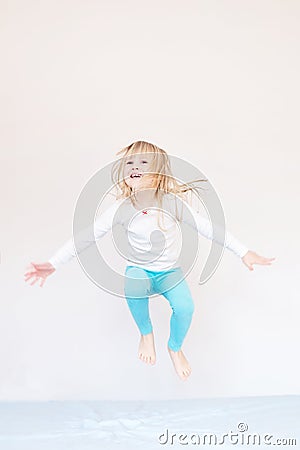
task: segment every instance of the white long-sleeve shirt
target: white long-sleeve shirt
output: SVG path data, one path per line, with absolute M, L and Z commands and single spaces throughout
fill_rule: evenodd
M 157 225 L 158 207 L 153 207 L 138 211 L 132 204 L 129 198 L 117 200 L 96 219 L 91 233 L 91 228 L 81 231 L 76 240 L 76 250 L 78 254 L 91 245 L 112 229 L 113 233 L 115 224 L 121 224 L 125 231 L 128 243 L 126 257 L 128 264 L 155 271 L 168 270 L 179 265 L 178 258 L 181 248 L 181 236 L 179 224 L 175 217 L 175 201 L 179 206 L 178 210 L 182 221 L 197 230 L 198 234 L 222 244 L 239 257 L 243 257 L 249 249 L 234 237 L 229 231 L 224 230 L 224 240 L 219 242 L 219 238 L 214 235 L 214 230 L 209 220 L 198 213 L 185 201 L 181 203 L 176 200 L 174 194 L 164 194 L 162 210 L 166 212 L 160 220 L 160 224 L 167 231 L 162 231 Z M 76 256 L 73 238 L 70 238 L 49 260 L 54 268 L 58 268 Z M 187 209 L 181 207 L 186 204 Z

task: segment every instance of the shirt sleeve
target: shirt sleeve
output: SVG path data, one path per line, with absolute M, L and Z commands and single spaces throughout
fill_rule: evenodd
M 214 234 L 213 226 L 209 220 L 201 215 L 190 206 L 187 201 L 183 201 L 184 205 L 187 207 L 194 219 L 194 222 L 191 218 L 189 214 L 184 213 L 184 208 L 182 208 L 183 212 L 182 217 L 183 222 L 188 224 L 198 231 L 201 235 L 209 239 L 217 242 L 221 245 L 228 249 L 238 256 L 242 258 L 249 250 L 247 246 L 246 246 L 236 238 L 227 230 L 225 228 L 225 234 L 222 230 L 220 225 L 216 225 L 215 228 L 216 233 Z M 220 240 L 220 236 L 224 236 L 224 240 Z
M 108 231 L 112 229 L 113 222 L 115 214 L 121 201 L 117 200 L 114 204 L 107 208 L 96 220 L 94 224 L 80 231 L 76 236 L 76 252 L 75 249 L 73 237 L 66 241 L 63 246 L 54 253 L 48 260 L 52 265 L 56 269 L 68 262 L 80 253 L 91 245 L 97 240 L 104 236 Z

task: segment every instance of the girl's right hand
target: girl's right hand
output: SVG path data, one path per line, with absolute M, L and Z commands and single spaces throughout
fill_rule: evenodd
M 29 266 L 26 268 L 27 270 L 24 275 L 25 279 L 24 281 L 26 282 L 30 279 L 34 277 L 35 278 L 32 283 L 30 283 L 31 286 L 41 279 L 40 287 L 42 287 L 43 286 L 45 282 L 47 277 L 53 273 L 56 269 L 53 267 L 51 263 L 47 262 L 38 264 L 36 263 L 31 262 Z

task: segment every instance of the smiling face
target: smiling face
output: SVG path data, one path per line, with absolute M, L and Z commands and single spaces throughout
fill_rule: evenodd
M 149 188 L 153 187 L 154 177 L 155 179 L 155 174 L 151 173 L 152 169 L 151 169 L 153 158 L 152 154 L 148 152 L 143 153 L 138 153 L 126 156 L 124 164 L 124 180 L 127 185 L 133 190 L 137 190 Z

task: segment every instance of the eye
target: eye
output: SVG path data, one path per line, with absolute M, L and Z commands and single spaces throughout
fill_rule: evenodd
M 142 163 L 146 163 L 147 165 L 148 161 L 142 161 Z
M 126 164 L 126 165 L 131 164 L 132 164 L 132 161 L 128 161 Z

